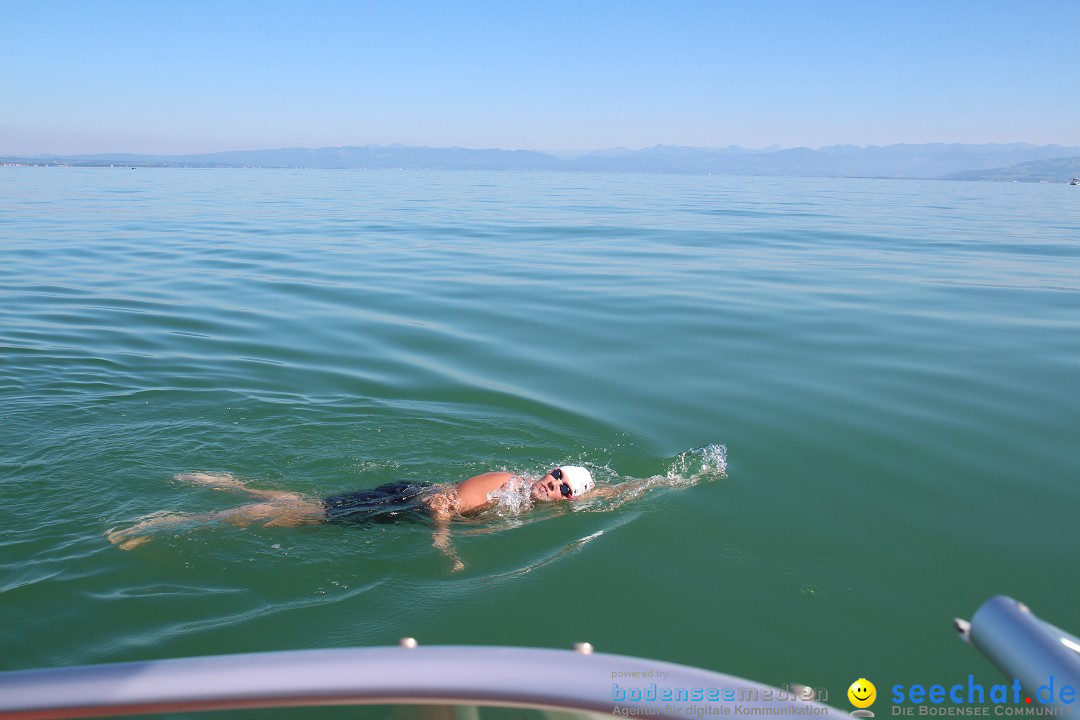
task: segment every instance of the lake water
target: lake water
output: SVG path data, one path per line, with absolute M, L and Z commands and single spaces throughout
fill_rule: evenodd
M 600 650 L 694 665 L 775 685 L 797 682 L 829 690 L 839 708 L 853 679 L 869 677 L 878 685 L 1001 679 L 950 627 L 994 594 L 1011 594 L 1053 623 L 1079 631 L 1076 514 L 1080 498 L 1080 191 L 1063 185 L 639 175 L 317 171 L 8 168 L 0 172 L 0 591 L 0 670 L 263 650 L 386 645 L 411 635 L 423 643 L 565 647 L 587 640 Z M 508 508 L 453 528 L 465 569 L 453 574 L 424 526 L 175 529 L 128 553 L 109 545 L 103 533 L 159 510 L 202 512 L 236 505 L 240 498 L 173 480 L 188 471 L 230 472 L 256 486 L 323 496 L 400 479 L 444 483 L 494 468 L 534 475 L 562 463 L 589 465 L 602 483 L 654 477 L 653 490 L 627 503 L 590 502 L 517 515 Z

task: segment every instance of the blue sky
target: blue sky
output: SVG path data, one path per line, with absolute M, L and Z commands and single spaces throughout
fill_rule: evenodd
M 1080 2 L 1068 0 L 842 2 L 825 0 L 776 1 L 646 2 L 418 2 L 187 0 L 0 0 L 0 154 L 121 152 L 190 153 L 235 149 L 391 144 L 560 150 L 677 144 L 704 147 L 820 146 L 839 143 L 1004 142 L 1080 145 Z

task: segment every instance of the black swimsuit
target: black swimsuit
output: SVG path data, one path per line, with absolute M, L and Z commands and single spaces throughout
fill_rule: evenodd
M 398 481 L 382 485 L 373 489 L 364 489 L 326 498 L 322 501 L 325 509 L 325 516 L 328 521 L 366 524 L 371 523 L 393 523 L 408 520 L 426 520 L 429 516 L 428 507 L 422 500 L 432 486 L 430 484 Z

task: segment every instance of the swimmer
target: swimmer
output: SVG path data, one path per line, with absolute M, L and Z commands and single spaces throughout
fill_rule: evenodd
M 393 482 L 374 488 L 318 499 L 295 492 L 252 489 L 228 473 L 185 473 L 174 476 L 179 481 L 245 494 L 257 501 L 222 511 L 198 514 L 163 512 L 151 514 L 130 528 L 109 530 L 105 536 L 122 550 L 130 550 L 150 541 L 152 532 L 180 524 L 225 522 L 244 528 L 257 523 L 267 527 L 297 527 L 327 522 L 368 524 L 385 523 L 426 516 L 433 522 L 434 545 L 451 560 L 455 571 L 465 567 L 450 544 L 449 523 L 451 519 L 475 514 L 493 505 L 497 492 L 509 490 L 526 491 L 533 502 L 560 502 L 573 501 L 594 490 L 595 484 L 591 474 L 585 467 L 563 466 L 552 470 L 539 479 L 531 481 L 508 472 L 489 472 L 474 476 L 456 485 L 433 485 L 405 482 Z

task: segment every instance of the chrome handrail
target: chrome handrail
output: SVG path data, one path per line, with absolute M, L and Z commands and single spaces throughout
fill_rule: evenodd
M 1080 640 L 1071 634 L 1036 617 L 1026 605 L 1006 596 L 996 596 L 985 602 L 977 611 L 970 622 L 956 618 L 954 626 L 961 638 L 978 649 L 1007 677 L 1017 679 L 1028 694 L 1041 704 L 1067 710 L 1080 706 L 1080 695 L 1070 703 L 1061 698 L 1060 689 L 1067 686 L 1080 693 Z
M 578 646 L 577 651 L 521 648 L 456 646 L 422 647 L 404 641 L 400 647 L 385 647 L 255 653 L 0 673 L 0 719 L 36 720 L 187 711 L 294 706 L 387 704 L 508 706 L 612 714 L 658 715 L 686 720 L 720 712 L 701 712 L 705 704 L 771 709 L 757 714 L 842 718 L 847 716 L 799 691 L 786 692 L 740 678 L 691 667 L 631 657 L 593 653 L 588 645 Z M 663 699 L 658 689 L 729 689 L 737 702 Z M 631 686 L 646 688 L 640 700 L 628 694 L 618 700 L 619 691 Z

